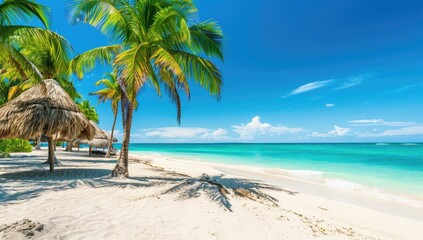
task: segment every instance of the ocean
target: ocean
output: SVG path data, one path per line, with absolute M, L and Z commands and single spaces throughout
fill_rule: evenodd
M 304 178 L 317 179 L 335 187 L 356 189 L 362 185 L 380 189 L 422 197 L 423 193 L 423 143 L 370 143 L 348 144 L 240 144 L 236 143 L 214 144 L 141 144 L 135 143 L 130 145 L 130 152 L 141 154 L 154 154 L 176 159 L 182 158 L 199 161 L 205 161 L 228 164 L 265 167 L 270 168 L 278 168 L 286 170 L 290 173 Z M 119 144 L 115 144 L 117 148 L 121 148 Z

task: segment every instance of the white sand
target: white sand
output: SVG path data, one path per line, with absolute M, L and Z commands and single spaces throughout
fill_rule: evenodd
M 298 178 L 283 171 L 170 159 L 154 156 L 141 157 L 131 156 L 134 160 L 130 164 L 130 179 L 113 179 L 108 176 L 115 163 L 115 159 L 89 158 L 86 152 L 72 153 L 58 151 L 57 156 L 63 163 L 53 175 L 48 172 L 48 166 L 41 164 L 46 160 L 46 150 L 25 154 L 13 154 L 13 159 L 0 159 L 0 237 L 7 235 L 16 240 L 24 235 L 6 233 L 2 228 L 24 219 L 43 224 L 43 231 L 34 231 L 34 239 L 414 239 L 423 240 L 423 208 L 419 204 L 420 198 L 402 202 L 389 197 L 383 199 L 361 192 L 338 190 L 308 179 Z

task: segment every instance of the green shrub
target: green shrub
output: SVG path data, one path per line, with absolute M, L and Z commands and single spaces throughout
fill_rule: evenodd
M 10 156 L 10 154 L 6 152 L 4 152 L 0 150 L 0 158 L 9 158 Z
M 8 153 L 17 152 L 31 152 L 32 150 L 32 146 L 27 140 L 17 139 L 2 139 L 4 140 L 0 140 L 0 157 L 8 157 L 11 155 Z

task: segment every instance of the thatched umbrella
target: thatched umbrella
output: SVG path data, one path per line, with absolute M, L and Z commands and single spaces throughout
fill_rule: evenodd
M 110 141 L 111 137 L 111 133 L 107 131 L 103 131 L 106 135 L 108 140 Z M 114 136 L 112 142 L 118 142 L 118 139 L 115 137 Z
M 12 138 L 33 139 L 37 138 L 42 134 L 47 135 L 49 146 L 48 158 L 50 165 L 50 171 L 54 171 L 54 153 L 53 138 L 60 135 L 62 139 L 71 140 L 79 138 L 92 139 L 94 135 L 94 129 L 75 103 L 67 93 L 59 85 L 55 80 L 50 79 L 44 81 L 24 92 L 19 96 L 0 107 L 0 138 Z
M 110 137 L 107 136 L 105 132 L 101 129 L 92 121 L 90 121 L 90 123 L 95 130 L 94 136 L 92 139 L 82 138 L 75 140 L 75 143 L 80 144 L 88 144 L 89 146 L 89 154 L 91 157 L 92 151 L 92 147 L 104 147 L 108 144 Z

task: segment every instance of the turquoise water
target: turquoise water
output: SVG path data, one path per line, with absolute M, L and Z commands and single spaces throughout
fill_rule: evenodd
M 423 144 L 380 144 L 371 143 L 367 144 L 130 144 L 130 151 L 134 153 L 153 153 L 171 157 L 179 157 L 230 164 L 237 164 L 302 171 L 292 171 L 298 173 L 319 175 L 328 179 L 341 179 L 346 181 L 384 189 L 423 196 Z

